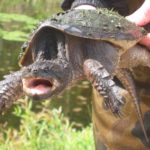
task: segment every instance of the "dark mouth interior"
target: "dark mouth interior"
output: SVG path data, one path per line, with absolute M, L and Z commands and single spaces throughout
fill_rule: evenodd
M 41 79 L 33 79 L 29 84 L 28 86 L 32 88 L 37 87 L 42 85 L 46 87 L 52 87 L 53 85 L 49 80 Z
M 55 86 L 54 87 L 54 82 L 55 81 L 46 79 L 40 78 L 26 78 L 28 79 L 23 79 L 23 88 L 26 93 L 31 96 L 38 95 L 46 95 L 53 91 Z

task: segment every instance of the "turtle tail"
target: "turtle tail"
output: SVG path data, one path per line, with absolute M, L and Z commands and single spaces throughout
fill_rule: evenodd
M 119 69 L 116 76 L 117 76 L 117 78 L 121 81 L 123 85 L 129 93 L 131 96 L 135 106 L 139 121 L 144 134 L 145 138 L 147 142 L 149 141 L 148 134 L 147 136 L 146 130 L 144 126 L 144 123 L 143 116 L 140 104 L 140 101 L 137 94 L 135 85 L 131 72 L 127 69 Z

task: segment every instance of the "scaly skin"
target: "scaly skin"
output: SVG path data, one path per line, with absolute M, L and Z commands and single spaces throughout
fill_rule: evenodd
M 6 109 L 10 108 L 14 101 L 15 101 L 20 97 L 23 95 L 22 83 L 21 79 L 22 75 L 22 71 L 18 71 L 14 73 L 13 73 L 4 77 L 6 78 L 2 81 L 0 81 L 0 111 L 4 111 Z
M 72 69 L 68 61 L 60 59 L 55 59 L 55 60 L 48 61 L 50 60 L 40 60 L 36 61 L 32 64 L 26 67 L 26 69 L 24 69 L 22 77 L 23 87 L 24 92 L 29 96 L 36 100 L 44 99 L 54 96 L 52 95 L 57 95 L 63 91 L 72 81 Z M 47 91 L 43 92 L 44 93 L 39 93 L 39 88 L 40 90 L 43 83 L 44 87 Z M 36 89 L 38 90 L 33 90 Z
M 129 93 L 132 99 L 135 106 L 135 107 L 137 114 L 138 117 L 141 125 L 141 127 L 143 131 L 146 141 L 148 142 L 149 140 L 148 136 L 145 129 L 143 119 L 143 115 L 141 110 L 140 101 L 136 91 L 136 88 L 133 77 L 132 76 L 130 71 L 126 69 L 119 69 L 116 76 L 117 76 L 117 77 L 122 83 L 126 89 Z
M 90 59 L 89 59 L 84 62 L 84 73 L 86 74 L 88 81 L 89 79 L 92 83 L 92 84 L 98 92 L 98 93 L 104 97 L 104 102 L 106 107 L 110 109 L 111 109 L 112 113 L 115 115 L 121 116 L 121 107 L 124 103 L 124 98 L 120 95 L 119 91 L 120 89 L 115 83 L 112 79 L 110 75 L 104 67 L 97 61 Z

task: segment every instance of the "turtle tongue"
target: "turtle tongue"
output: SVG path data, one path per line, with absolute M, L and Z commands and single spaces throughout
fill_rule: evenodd
M 46 79 L 40 78 L 32 78 L 30 79 L 23 79 L 23 88 L 26 93 L 30 96 L 39 95 L 46 95 L 50 92 L 51 92 L 53 85 L 52 81 Z

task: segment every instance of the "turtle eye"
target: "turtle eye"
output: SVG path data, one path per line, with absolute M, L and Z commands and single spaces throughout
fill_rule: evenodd
M 24 53 L 29 44 L 28 42 L 24 42 L 22 46 L 21 45 L 22 53 Z
M 22 46 L 21 47 L 21 51 L 18 57 L 19 61 L 23 55 L 24 55 L 27 48 L 29 44 L 28 42 L 24 42 Z

